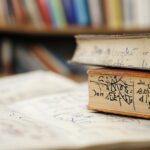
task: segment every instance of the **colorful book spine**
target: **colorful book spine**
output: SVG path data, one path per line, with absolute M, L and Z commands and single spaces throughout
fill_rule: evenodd
M 0 25 L 2 25 L 6 24 L 6 20 L 5 11 L 4 4 L 5 6 L 5 0 L 1 0 L 0 3 Z
M 83 26 L 89 25 L 90 21 L 89 12 L 88 7 L 87 0 L 72 0 L 75 8 L 75 12 L 77 17 L 77 21 L 78 25 Z
M 18 0 L 12 0 L 12 2 L 14 13 L 17 23 L 26 23 L 27 19 L 26 14 L 24 8 L 22 4 L 22 1 Z
M 41 15 L 44 23 L 49 26 L 53 25 L 52 24 L 51 15 L 49 13 L 47 5 L 46 0 L 37 0 L 37 4 Z
M 52 15 L 52 19 L 55 27 L 58 28 L 62 28 L 67 26 L 67 22 L 64 11 L 63 6 L 61 0 L 47 0 L 48 5 L 50 10 L 50 12 Z
M 37 1 L 35 0 L 29 0 L 31 1 L 27 0 L 23 0 L 24 6 L 26 10 L 26 12 L 27 12 L 30 19 L 30 23 L 37 27 L 40 27 L 44 25 L 44 23 L 41 16 L 37 5 Z
M 106 23 L 108 28 L 111 29 L 117 29 L 122 27 L 122 19 L 123 17 L 121 7 L 121 0 L 105 0 L 104 3 L 105 9 Z
M 73 6 L 73 1 L 71 0 L 62 0 L 63 5 L 65 13 L 65 14 L 68 24 L 72 24 L 70 25 L 75 24 L 77 23 L 77 21 L 75 11 L 74 4 Z

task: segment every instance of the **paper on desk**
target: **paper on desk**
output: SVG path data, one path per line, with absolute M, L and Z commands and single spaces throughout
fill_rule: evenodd
M 0 104 L 9 104 L 13 103 L 17 101 L 24 100 L 29 98 L 38 97 L 42 95 L 52 94 L 54 93 L 61 92 L 67 90 L 73 89 L 73 88 L 77 87 L 78 84 L 57 74 L 51 72 L 41 71 L 36 71 L 34 72 L 26 73 L 9 77 L 1 78 L 0 81 Z
M 133 118 L 123 117 L 112 115 L 108 115 L 100 113 L 95 113 L 87 110 L 86 107 L 88 99 L 87 89 L 83 88 L 79 88 L 77 91 L 71 92 L 62 93 L 58 95 L 44 96 L 40 98 L 31 99 L 31 100 L 18 103 L 10 106 L 12 108 L 27 116 L 45 124 L 49 125 L 53 124 L 57 130 L 64 130 L 70 133 L 71 139 L 75 142 L 71 143 L 69 142 L 64 146 L 70 148 L 70 145 L 75 148 L 88 147 L 86 146 L 97 145 L 102 148 L 107 148 L 104 146 L 106 143 L 107 146 L 112 145 L 108 148 L 113 148 L 113 146 L 119 146 L 118 142 L 119 143 L 129 142 L 123 145 L 127 147 L 131 146 L 136 147 L 143 147 L 150 146 L 150 136 L 149 132 L 150 128 L 150 120 L 145 120 Z M 64 140 L 68 140 L 68 136 L 64 136 Z
M 48 126 L 29 118 L 22 115 L 12 110 L 0 105 L 0 149 L 4 150 L 5 149 L 11 150 L 15 149 L 19 150 L 19 149 L 23 150 L 24 149 L 44 149 L 48 148 L 52 149 L 57 148 L 55 147 L 60 148 L 66 145 L 71 145 L 67 142 L 69 141 L 73 144 L 75 141 L 72 140 L 68 131 L 58 127 L 57 128 L 51 124 L 52 125 L 49 124 Z M 68 137 L 68 141 L 66 138 L 64 141 L 64 137 Z

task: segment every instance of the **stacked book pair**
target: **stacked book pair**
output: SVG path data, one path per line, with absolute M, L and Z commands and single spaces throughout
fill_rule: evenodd
M 150 118 L 150 64 L 150 34 L 142 35 L 137 35 L 80 35 L 76 37 L 78 46 L 76 51 L 72 60 L 74 62 L 94 66 L 96 67 L 94 69 L 91 67 L 88 72 L 89 98 L 88 108 L 94 110 L 102 112 L 118 114 L 123 115 L 146 118 Z

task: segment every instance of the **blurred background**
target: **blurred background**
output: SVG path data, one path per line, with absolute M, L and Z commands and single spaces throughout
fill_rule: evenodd
M 0 0 L 0 75 L 2 76 L 42 69 L 43 70 L 50 70 L 78 81 L 84 80 L 86 75 L 86 68 L 79 66 L 68 64 L 67 61 L 70 60 L 75 50 L 76 46 L 74 35 L 81 34 L 109 34 L 132 33 L 148 33 L 150 30 L 150 0 Z

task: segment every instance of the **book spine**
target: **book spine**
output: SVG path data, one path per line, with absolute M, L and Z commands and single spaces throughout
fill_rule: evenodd
M 25 9 L 21 6 L 23 6 L 20 0 L 12 0 L 12 3 L 15 16 L 17 23 L 26 23 L 26 19 L 27 21 L 26 16 L 24 10 Z
M 136 21 L 138 26 L 136 27 L 141 28 L 148 28 L 150 24 L 149 17 L 150 19 L 149 10 L 149 5 L 150 7 L 149 3 L 150 4 L 149 0 L 143 0 L 145 1 L 141 0 L 136 0 L 134 4 L 136 7 L 135 12 L 136 10 L 136 14 L 135 18 L 136 16 Z
M 13 8 L 12 1 L 10 0 L 5 0 L 4 6 L 6 11 L 4 12 L 6 12 L 6 16 L 7 22 L 12 24 L 16 22 Z
M 77 23 L 76 20 L 75 7 L 74 9 L 73 1 L 71 0 L 62 0 L 63 5 L 65 14 L 68 24 L 73 25 Z
M 122 27 L 122 21 L 123 17 L 121 9 L 121 0 L 110 0 L 112 1 L 108 0 L 106 0 L 104 1 L 105 5 L 105 9 L 106 17 L 107 22 L 106 23 L 108 28 L 113 29 L 117 29 Z
M 67 22 L 64 11 L 62 3 L 60 0 L 47 0 L 49 7 L 50 11 L 51 9 L 53 24 L 54 22 L 55 27 L 60 28 L 66 27 L 67 26 Z
M 102 4 L 102 0 L 88 0 L 89 11 L 91 20 L 92 26 L 96 27 L 100 27 L 103 23 L 103 19 Z
M 89 25 L 90 23 L 90 19 L 88 7 L 87 0 L 73 0 L 74 5 L 75 7 L 75 11 L 77 18 L 78 25 L 83 26 Z
M 49 15 L 49 13 L 47 5 L 46 0 L 37 0 L 38 7 L 40 12 L 43 19 L 43 21 L 47 26 L 51 26 L 52 24 L 51 15 Z
M 12 50 L 13 52 L 13 50 L 11 41 L 10 41 L 6 39 L 2 41 L 1 50 L 2 60 L 3 72 L 6 76 L 7 75 L 12 73 L 12 63 L 13 57 L 12 59 L 13 54 Z
M 5 7 L 5 0 L 1 0 L 0 3 L 0 25 L 2 25 L 6 24 L 6 21 L 5 10 L 6 12 Z
M 36 27 L 40 27 L 44 25 L 44 23 L 42 19 L 39 11 L 38 8 L 36 0 L 29 0 L 31 1 L 27 0 L 23 0 L 23 1 L 26 11 L 27 12 L 30 19 L 30 22 Z
M 133 1 L 129 0 L 122 0 L 123 15 L 124 26 L 125 28 L 129 28 L 133 27 L 135 23 L 134 22 L 134 17 L 133 19 L 134 15 L 133 12 L 134 6 L 133 5 Z
M 52 66 L 52 65 L 50 61 L 47 57 L 47 55 L 45 55 L 41 49 L 37 47 L 32 47 L 31 49 L 34 53 L 39 59 L 48 69 L 49 70 L 53 71 L 57 73 L 59 72 Z

